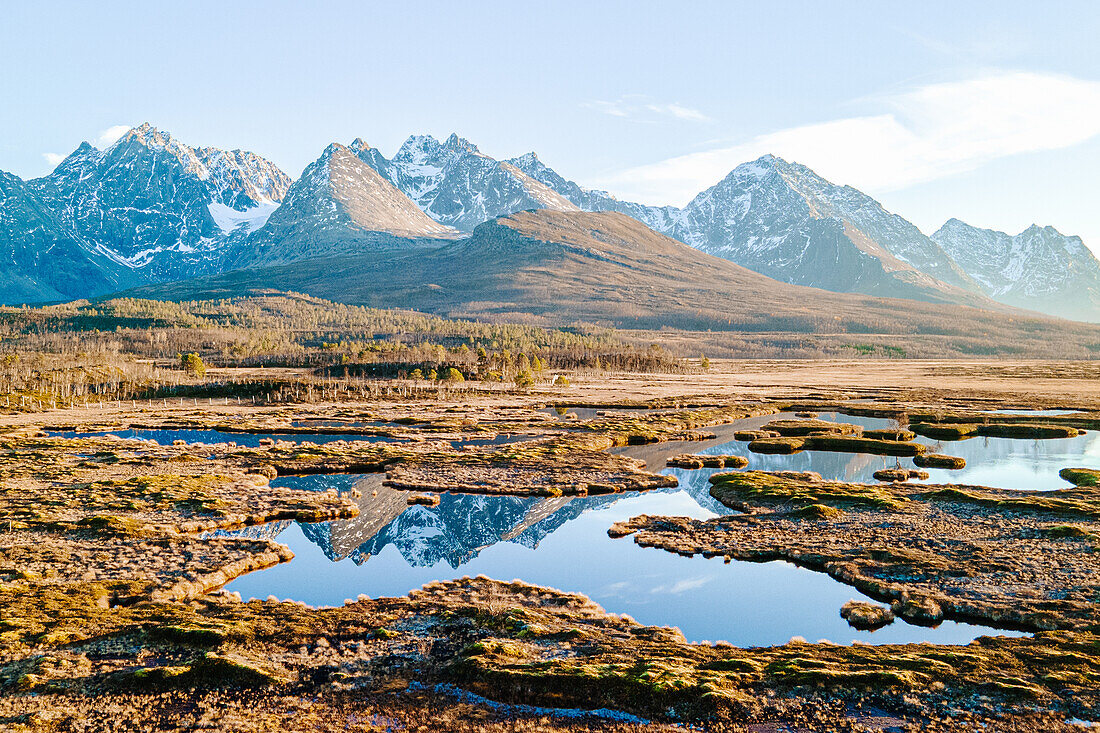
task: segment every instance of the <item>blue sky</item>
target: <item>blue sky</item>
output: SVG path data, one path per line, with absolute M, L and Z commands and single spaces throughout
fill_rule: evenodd
M 1100 6 L 1092 2 L 1000 3 L 478 2 L 192 2 L 179 3 L 63 2 L 6 3 L 0 28 L 0 168 L 28 178 L 43 174 L 82 140 L 108 142 L 111 129 L 149 121 L 189 144 L 246 148 L 269 157 L 294 177 L 330 142 L 362 137 L 388 155 L 411 133 L 460 134 L 498 158 L 535 150 L 546 163 L 578 182 L 646 202 L 681 204 L 740 162 L 768 151 L 809 165 L 834 181 L 860 187 L 929 233 L 950 216 L 1015 233 L 1033 222 L 1054 225 L 1100 250 L 1100 53 L 1095 42 Z

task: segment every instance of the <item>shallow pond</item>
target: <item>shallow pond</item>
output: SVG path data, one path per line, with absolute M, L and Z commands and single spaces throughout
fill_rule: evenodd
M 872 481 L 872 471 L 894 464 L 894 458 L 810 451 L 788 456 L 757 455 L 732 436 L 736 430 L 755 428 L 784 415 L 768 415 L 710 429 L 714 439 L 632 446 L 615 450 L 645 461 L 650 469 L 678 477 L 678 489 L 581 498 L 525 498 L 443 494 L 439 506 L 408 505 L 406 493 L 383 487 L 381 474 L 278 478 L 283 484 L 313 490 L 359 490 L 360 516 L 350 520 L 310 524 L 282 522 L 242 530 L 245 535 L 270 537 L 290 546 L 297 556 L 291 562 L 240 577 L 227 587 L 245 597 L 290 599 L 317 606 L 337 605 L 360 594 L 398 597 L 431 581 L 483 574 L 501 580 L 516 579 L 586 595 L 611 612 L 629 614 L 644 624 L 678 626 L 690 640 L 728 641 L 741 646 L 780 644 L 796 636 L 813 641 L 895 643 L 926 641 L 951 644 L 966 643 L 982 634 L 1012 634 L 975 625 L 947 622 L 929 629 L 900 621 L 874 632 L 853 630 L 838 616 L 841 604 L 863 595 L 825 575 L 782 562 L 752 563 L 682 556 L 637 546 L 631 538 L 611 539 L 605 534 L 612 523 L 644 513 L 705 518 L 727 511 L 708 495 L 710 470 L 665 469 L 668 456 L 686 452 L 747 455 L 752 469 L 815 471 L 830 479 Z M 1100 467 L 1100 437 L 1091 433 L 1072 439 L 1043 441 L 984 438 L 945 443 L 923 440 L 937 451 L 965 457 L 969 466 L 961 471 L 934 470 L 930 480 L 1032 489 L 1065 487 L 1056 472 L 1068 465 Z M 250 436 L 212 431 L 130 431 L 133 435 L 170 443 L 174 439 L 241 442 Z M 861 424 L 866 428 L 890 428 L 890 420 L 826 413 L 821 418 Z M 318 443 L 348 436 L 292 436 Z
M 980 437 L 957 441 L 940 441 L 919 437 L 915 441 L 931 447 L 931 451 L 966 458 L 967 466 L 962 470 L 926 469 L 931 477 L 922 483 L 945 483 L 968 484 L 1010 489 L 1039 490 L 1069 488 L 1069 484 L 1058 476 L 1059 471 L 1066 467 L 1100 468 L 1100 432 L 1091 431 L 1074 438 L 1042 440 Z M 789 455 L 767 455 L 750 452 L 746 442 L 733 440 L 731 431 L 718 432 L 719 439 L 700 443 L 678 443 L 675 451 L 664 447 L 655 448 L 659 456 L 683 452 L 745 456 L 749 461 L 748 469 L 772 471 L 788 470 L 817 472 L 826 480 L 874 482 L 873 472 L 893 466 L 898 462 L 907 469 L 915 467 L 912 459 L 823 451 L 806 451 Z M 881 429 L 895 427 L 889 419 L 822 413 L 817 419 L 861 425 L 866 429 Z M 753 419 L 752 428 L 773 420 L 794 416 L 783 414 Z M 652 471 L 659 466 L 649 463 Z
M 147 440 L 162 445 L 171 445 L 177 440 L 182 440 L 189 444 L 213 445 L 219 443 L 233 443 L 245 447 L 258 447 L 263 439 L 298 443 L 311 442 L 317 444 L 329 443 L 341 440 L 375 442 L 389 441 L 393 442 L 399 439 L 382 436 L 366 436 L 350 434 L 332 434 L 310 433 L 306 434 L 284 433 L 244 433 L 214 430 L 184 430 L 128 429 L 124 430 L 92 432 L 65 432 L 49 431 L 48 434 L 55 437 L 72 438 L 101 437 L 108 435 L 114 435 L 123 438 Z
M 1065 409 L 1024 409 L 1008 408 L 1006 409 L 996 409 L 983 411 L 993 414 L 1015 415 L 1022 416 L 1062 416 L 1080 414 L 1081 410 Z
M 337 441 L 388 442 L 407 442 L 408 439 L 385 436 L 363 435 L 352 433 L 335 434 L 317 433 L 246 433 L 207 429 L 193 430 L 128 429 L 96 432 L 48 431 L 49 436 L 71 438 L 99 437 L 112 435 L 123 438 L 147 440 L 163 445 L 172 445 L 177 439 L 195 445 L 211 445 L 219 443 L 232 443 L 244 447 L 258 447 L 264 439 L 284 442 L 324 444 Z M 448 441 L 453 448 L 494 446 L 530 440 L 539 436 L 507 434 L 500 434 L 492 437 L 470 438 Z
M 316 476 L 279 479 L 300 488 L 359 489 L 361 513 L 356 519 L 315 524 L 278 523 L 244 530 L 249 535 L 270 537 L 288 545 L 297 555 L 292 562 L 243 576 L 226 587 L 246 597 L 292 599 L 316 606 L 337 605 L 362 593 L 374 596 L 401 596 L 431 581 L 483 574 L 501 580 L 516 579 L 586 595 L 611 612 L 628 614 L 644 624 L 678 626 L 690 641 L 725 641 L 742 646 L 781 644 L 798 635 L 812 641 L 888 643 L 927 641 L 950 644 L 967 643 L 979 635 L 1004 633 L 974 625 L 946 622 L 934 629 L 909 625 L 901 621 L 874 632 L 854 631 L 838 616 L 841 604 L 863 595 L 825 575 L 782 562 L 752 563 L 682 556 L 637 546 L 632 538 L 612 539 L 605 534 L 612 523 L 644 513 L 708 518 L 719 508 L 708 493 L 708 471 L 672 471 L 684 484 L 678 489 L 582 498 L 529 498 L 442 494 L 439 507 L 408 506 L 405 493 L 382 487 L 382 476 Z

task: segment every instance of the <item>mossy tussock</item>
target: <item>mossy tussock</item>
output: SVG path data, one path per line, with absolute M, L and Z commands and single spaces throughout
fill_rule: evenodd
M 742 471 L 713 475 L 711 495 L 742 514 L 703 521 L 668 517 L 639 517 L 615 524 L 609 534 L 618 538 L 632 533 L 637 543 L 685 555 L 723 556 L 752 561 L 785 560 L 823 572 L 870 595 L 891 602 L 893 612 L 912 623 L 936 624 L 944 619 L 975 620 L 994 626 L 1039 630 L 1059 628 L 1100 630 L 1095 617 L 1095 584 L 1100 584 L 1100 567 L 1089 544 L 1100 529 L 1096 489 L 1077 488 L 1050 492 L 1011 491 L 959 486 L 910 486 L 902 483 L 874 485 L 824 481 L 815 473 Z
M 720 501 L 746 502 L 772 507 L 790 505 L 796 506 L 823 505 L 841 508 L 856 506 L 869 506 L 879 508 L 901 509 L 905 506 L 906 498 L 884 487 L 870 484 L 851 484 L 823 481 L 818 474 L 810 473 L 745 471 L 737 473 L 719 473 L 710 477 L 710 494 Z
M 844 604 L 840 610 L 840 614 L 853 628 L 867 630 L 880 628 L 893 622 L 895 618 L 894 613 L 890 608 L 871 603 L 852 600 Z
M 1096 487 L 1100 486 L 1100 470 L 1084 468 L 1063 468 L 1059 473 L 1060 477 L 1076 486 L 1085 487 Z
M 911 442 L 915 436 L 910 430 L 886 430 L 864 431 L 861 426 L 813 419 L 773 420 L 758 431 L 741 431 L 734 436 L 738 440 L 749 440 L 749 450 L 763 454 L 791 454 L 806 450 L 863 453 L 892 456 L 914 456 L 922 454 L 927 448 L 921 444 Z
M 1031 491 L 1011 492 L 972 486 L 947 486 L 921 494 L 921 500 L 970 504 L 982 506 L 1004 511 L 1026 512 L 1041 515 L 1072 516 L 1100 520 L 1100 489 L 1093 487 L 1081 487 L 1048 491 Z
M 860 435 L 863 431 L 862 427 L 857 425 L 812 419 L 783 419 L 769 422 L 761 428 L 765 431 L 775 432 L 784 437 L 801 437 L 824 434 L 835 435 L 848 435 L 853 436 Z
M 667 458 L 666 465 L 670 467 L 674 467 L 691 469 L 710 468 L 744 468 L 750 463 L 747 458 L 737 455 L 713 455 L 691 454 L 681 454 Z
M 748 448 L 754 452 L 764 454 L 791 454 L 806 450 L 853 453 L 861 453 L 887 456 L 912 457 L 920 455 L 928 449 L 923 444 L 845 435 L 809 435 L 804 437 L 758 438 L 749 443 Z
M 921 480 L 929 478 L 929 474 L 925 471 L 897 467 L 877 470 L 873 472 L 873 478 L 880 481 L 891 482 L 903 482 L 911 480 Z
M 966 459 L 961 457 L 939 454 L 926 454 L 914 457 L 914 464 L 920 468 L 934 468 L 954 470 L 959 470 L 965 468 L 966 464 Z
M 1077 437 L 1081 432 L 1077 427 L 1057 425 L 996 423 L 987 424 L 977 423 L 938 423 L 916 422 L 910 424 L 910 430 L 918 435 L 937 440 L 955 441 L 980 436 L 1019 439 L 1056 439 Z

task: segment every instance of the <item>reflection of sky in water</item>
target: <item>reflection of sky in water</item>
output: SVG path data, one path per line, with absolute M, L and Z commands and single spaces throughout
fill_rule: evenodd
M 931 476 L 925 483 L 962 483 L 1012 489 L 1049 489 L 1068 488 L 1069 484 L 1057 475 L 1065 467 L 1100 468 L 1100 433 L 1092 431 L 1075 438 L 1042 440 L 979 437 L 961 441 L 939 441 L 918 437 L 916 441 L 931 446 L 931 451 L 966 458 L 967 466 L 962 470 L 925 469 Z M 715 445 L 710 443 L 698 453 L 743 455 L 750 460 L 748 469 L 774 471 L 784 470 L 811 471 L 821 474 L 824 479 L 874 483 L 873 474 L 876 470 L 894 466 L 898 460 L 903 467 L 914 467 L 912 459 L 820 451 L 805 451 L 790 455 L 764 455 L 750 452 L 745 442 L 731 441 Z M 856 424 L 868 429 L 893 428 L 892 420 L 823 413 L 819 419 Z
M 1076 414 L 1080 413 L 1080 410 L 1064 409 L 1010 409 L 999 409 L 987 410 L 986 412 L 998 414 L 1028 416 L 1032 415 L 1061 416 Z
M 73 432 L 51 432 L 50 435 L 65 438 L 99 437 L 109 435 L 147 440 L 163 445 L 172 445 L 175 440 L 182 440 L 189 444 L 198 444 L 211 445 L 219 443 L 233 443 L 245 447 L 258 447 L 262 439 L 300 443 L 307 442 L 322 444 L 343 440 L 348 441 L 357 440 L 371 442 L 385 441 L 394 439 L 384 437 L 341 434 L 327 434 L 313 433 L 305 434 L 283 433 L 243 433 L 214 430 L 176 430 L 128 429 L 123 430 L 81 433 Z
M 306 525 L 285 522 L 244 530 L 250 535 L 275 537 L 296 553 L 294 561 L 241 577 L 227 587 L 247 597 L 275 596 L 318 605 L 337 605 L 358 595 L 400 596 L 431 581 L 480 574 L 503 580 L 520 579 L 531 583 L 582 593 L 612 612 L 629 614 L 644 624 L 678 626 L 690 640 L 725 640 L 741 646 L 779 644 L 797 635 L 812 641 L 891 643 L 916 642 L 965 643 L 983 633 L 1003 633 L 948 621 L 934 630 L 898 622 L 874 632 L 852 630 L 839 616 L 840 605 L 862 595 L 828 576 L 780 562 L 724 564 L 721 559 L 686 558 L 660 550 L 639 548 L 630 537 L 612 541 L 605 533 L 613 522 L 644 514 L 705 518 L 728 511 L 709 496 L 709 470 L 663 469 L 680 481 L 679 489 L 599 497 L 550 499 L 444 495 L 439 507 L 407 506 L 405 494 L 381 487 L 381 475 L 288 477 L 279 481 L 305 489 L 360 488 L 363 513 L 357 519 Z M 931 481 L 1035 489 L 1067 487 L 1056 473 L 1065 466 L 1100 467 L 1100 438 L 1091 432 L 1079 438 L 1041 441 L 986 438 L 941 443 L 919 438 L 936 452 L 964 457 L 969 465 L 960 471 L 930 469 Z M 717 426 L 715 440 L 625 447 L 614 451 L 645 460 L 652 470 L 660 470 L 669 455 L 686 452 L 745 455 L 754 469 L 814 471 L 829 479 L 871 482 L 874 470 L 894 465 L 896 458 L 810 451 L 783 457 L 749 453 L 746 443 L 731 440 L 734 426 Z M 115 433 L 169 443 L 179 438 L 189 442 L 255 444 L 263 437 L 322 442 L 352 439 L 346 435 L 270 436 L 201 431 L 141 431 Z M 890 420 L 827 414 L 820 417 L 877 428 L 892 427 Z M 781 416 L 773 415 L 738 422 L 737 427 L 758 427 Z
M 963 644 L 984 633 L 1001 633 L 950 621 L 933 630 L 899 622 L 874 632 L 854 631 L 839 616 L 840 605 L 861 594 L 825 575 L 780 562 L 724 564 L 721 559 L 687 558 L 660 550 L 639 548 L 630 537 L 611 540 L 606 533 L 611 523 L 642 514 L 707 517 L 714 513 L 699 503 L 719 508 L 706 494 L 709 471 L 675 471 L 686 483 L 681 489 L 614 496 L 550 500 L 452 495 L 443 495 L 440 507 L 411 506 L 359 548 L 359 553 L 334 552 L 340 521 L 321 525 L 285 525 L 275 539 L 289 545 L 296 555 L 292 562 L 241 577 L 228 586 L 246 598 L 274 596 L 319 605 L 337 605 L 362 593 L 372 596 L 400 596 L 431 581 L 483 574 L 501 580 L 515 579 L 587 595 L 610 612 L 629 614 L 643 624 L 678 626 L 690 640 L 725 640 L 741 646 L 780 644 L 797 635 L 812 641 L 891 643 L 923 641 Z M 565 504 L 556 511 L 513 537 L 512 529 L 549 500 Z

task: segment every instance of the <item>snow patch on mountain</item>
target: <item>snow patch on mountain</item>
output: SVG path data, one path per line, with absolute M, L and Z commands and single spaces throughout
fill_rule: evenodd
M 1079 237 L 1063 234 L 1053 227 L 1033 225 L 1016 235 L 994 230 L 974 227 L 953 217 L 931 236 L 991 297 L 1002 302 L 1066 317 L 1100 320 L 1100 263 Z
M 229 234 L 243 225 L 250 232 L 256 231 L 264 225 L 272 213 L 278 208 L 279 204 L 272 202 L 262 203 L 240 212 L 222 203 L 214 202 L 206 205 L 215 223 L 224 234 Z
M 141 271 L 142 276 L 155 281 L 167 281 L 220 271 L 224 251 L 238 226 L 252 231 L 262 225 L 289 188 L 290 179 L 269 161 L 247 151 L 191 147 L 147 123 L 130 130 L 102 152 L 85 142 L 48 175 L 29 184 L 63 223 L 94 249 L 113 261 Z
M 579 210 L 571 201 L 509 162 L 499 161 L 483 153 L 471 142 L 453 134 L 442 143 L 429 135 L 415 135 L 408 138 L 390 161 L 359 138 L 352 142 L 350 149 L 408 197 L 423 211 L 435 221 L 467 232 L 487 220 L 528 209 Z

